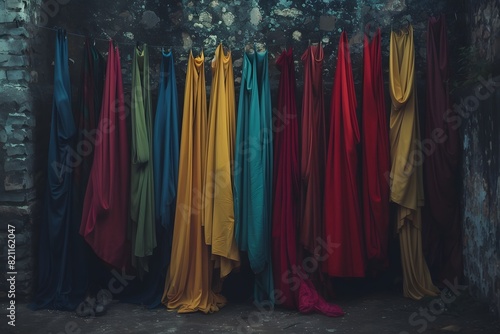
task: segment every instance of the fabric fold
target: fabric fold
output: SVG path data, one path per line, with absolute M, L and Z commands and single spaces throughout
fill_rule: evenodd
M 272 113 L 268 72 L 268 64 L 267 51 L 259 52 L 254 50 L 244 54 L 242 78 L 237 118 L 234 173 L 235 236 L 240 250 L 247 252 L 251 268 L 255 274 L 254 298 L 257 302 L 268 301 L 274 303 L 271 257 L 271 222 L 272 166 Z
M 132 67 L 131 121 L 131 139 L 130 208 L 130 216 L 129 233 L 132 243 L 133 252 L 132 263 L 138 270 L 140 274 L 149 270 L 149 258 L 157 245 L 155 225 L 154 172 L 153 147 L 153 121 L 149 69 L 149 49 L 145 43 L 141 48 L 134 48 Z
M 324 188 L 324 214 L 325 238 L 333 243 L 334 249 L 328 257 L 324 267 L 329 276 L 340 277 L 363 277 L 365 273 L 365 256 L 363 232 L 361 222 L 360 198 L 358 188 L 358 153 L 357 149 L 360 139 L 356 110 L 357 105 L 353 80 L 347 33 L 343 32 L 340 38 L 334 84 L 331 101 L 331 108 Z
M 324 53 L 322 45 L 310 45 L 301 57 L 304 67 L 304 88 L 302 105 L 300 158 L 301 178 L 301 217 L 299 235 L 300 243 L 306 251 L 313 255 L 319 239 L 324 233 L 323 217 L 324 209 L 324 176 L 326 149 L 325 144 L 326 137 L 323 83 L 322 77 Z
M 179 145 L 180 138 L 178 97 L 173 54 L 162 52 L 161 57 L 158 97 L 154 123 L 153 140 L 154 183 L 155 197 L 155 226 L 157 245 L 149 259 L 149 270 L 144 276 L 142 280 L 138 279 L 130 285 L 129 295 L 121 300 L 128 302 L 145 305 L 149 308 L 154 308 L 160 306 L 165 284 L 167 270 L 171 259 L 172 238 L 176 204 L 179 158 Z
M 461 153 L 459 131 L 452 126 L 446 120 L 450 118 L 450 102 L 448 82 L 449 78 L 448 43 L 446 19 L 444 15 L 437 18 L 431 17 L 428 22 L 427 45 L 427 81 L 425 137 L 422 144 L 425 158 L 424 167 L 424 175 L 426 195 L 426 207 L 424 215 L 426 222 L 423 227 L 423 236 L 424 252 L 429 263 L 429 267 L 439 281 L 461 279 L 463 274 L 462 233 L 460 214 L 460 193 L 459 186 Z
M 127 239 L 127 225 L 129 217 L 128 209 L 130 198 L 130 159 L 129 142 L 127 130 L 127 112 L 125 108 L 119 49 L 110 40 L 109 44 L 105 83 L 99 124 L 95 136 L 96 142 L 95 146 L 94 159 L 85 196 L 83 214 L 79 232 L 100 259 L 117 269 L 130 267 L 130 244 Z
M 390 119 L 391 171 L 390 176 L 391 200 L 398 205 L 396 226 L 400 239 L 401 254 L 403 270 L 403 287 L 405 296 L 417 300 L 427 295 L 434 296 L 439 292 L 432 282 L 428 268 L 423 256 L 421 235 L 422 231 L 421 210 L 424 203 L 422 172 L 422 153 L 418 145 L 420 138 L 420 132 L 415 83 L 415 55 L 413 37 L 413 29 L 411 25 L 406 29 L 399 32 L 391 32 L 389 68 L 390 72 L 390 90 L 392 105 Z
M 220 278 L 224 278 L 234 269 L 240 267 L 240 257 L 235 237 L 234 224 L 233 173 L 233 168 L 236 125 L 234 80 L 231 51 L 225 54 L 221 43 L 217 48 L 212 63 L 212 82 L 208 117 L 207 140 L 207 157 L 205 173 L 205 183 L 203 201 L 205 238 L 206 244 L 211 246 L 212 257 L 215 262 L 215 267 L 220 270 Z
M 66 32 L 61 29 L 57 31 L 54 66 L 54 91 L 51 118 L 50 136 L 48 151 L 47 181 L 41 222 L 38 264 L 38 282 L 32 308 L 37 309 L 46 308 L 64 310 L 74 310 L 84 297 L 87 286 L 87 277 L 85 267 L 85 245 L 78 233 L 78 226 L 74 218 L 73 197 L 79 194 L 73 193 L 75 164 L 81 158 L 73 148 L 77 135 L 77 131 L 71 105 L 71 92 L 68 59 L 68 45 Z
M 206 149 L 207 135 L 207 113 L 204 59 L 203 53 L 195 59 L 190 52 L 187 68 L 180 145 L 177 194 L 170 266 L 168 270 L 162 302 L 167 308 L 183 313 L 200 311 L 206 313 L 218 311 L 226 302 L 224 297 L 215 293 L 212 289 L 213 262 L 210 258 L 210 251 L 205 242 L 204 228 L 202 224 L 203 212 L 203 190 L 205 186 Z
M 319 295 L 311 281 L 299 263 L 305 263 L 300 256 L 302 252 L 299 248 L 297 232 L 299 227 L 301 194 L 301 175 L 299 149 L 298 122 L 296 103 L 296 86 L 293 52 L 291 48 L 281 53 L 276 62 L 280 72 L 280 76 L 278 92 L 278 109 L 273 119 L 274 141 L 273 199 L 272 254 L 276 305 L 292 309 L 296 309 L 305 314 L 317 312 L 333 317 L 338 317 L 344 314 L 341 308 L 334 304 L 329 304 Z
M 365 35 L 364 46 L 364 66 L 362 124 L 361 140 L 362 144 L 362 173 L 363 217 L 366 254 L 370 264 L 370 269 L 373 274 L 389 265 L 388 260 L 390 194 L 390 188 L 388 178 L 390 171 L 390 161 L 389 138 L 387 123 L 382 65 L 381 42 L 381 32 L 379 27 L 371 43 Z

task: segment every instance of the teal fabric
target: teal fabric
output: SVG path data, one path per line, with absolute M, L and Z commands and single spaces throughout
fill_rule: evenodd
M 237 117 L 234 184 L 235 226 L 235 236 L 240 250 L 248 252 L 248 256 L 251 268 L 255 275 L 254 299 L 258 302 L 269 301 L 274 304 L 271 256 L 271 224 L 272 180 L 272 112 L 268 71 L 268 59 L 267 52 L 254 52 L 244 54 L 242 80 Z

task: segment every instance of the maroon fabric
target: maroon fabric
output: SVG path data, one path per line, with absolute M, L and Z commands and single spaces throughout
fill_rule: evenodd
M 331 105 L 330 124 L 324 187 L 325 191 L 325 237 L 336 246 L 325 262 L 324 268 L 328 275 L 338 277 L 363 277 L 365 273 L 365 259 L 361 221 L 360 199 L 358 188 L 358 158 L 357 145 L 360 139 L 356 110 L 357 105 L 354 87 L 347 35 L 344 31 L 340 39 Z
M 125 108 L 119 51 L 110 40 L 109 46 L 106 76 L 101 114 L 97 131 L 94 135 L 95 141 L 95 147 L 94 160 L 85 197 L 80 233 L 98 256 L 107 263 L 117 268 L 125 268 L 129 265 L 130 251 L 126 235 L 128 217 L 129 197 L 129 147 L 126 123 L 127 112 Z
M 301 140 L 301 206 L 302 210 L 301 214 L 300 243 L 310 254 L 314 254 L 314 250 L 318 243 L 316 239 L 323 236 L 323 203 L 325 140 L 325 126 L 323 80 L 322 76 L 324 52 L 322 45 L 311 45 L 301 57 L 304 64 L 304 87 L 302 109 Z
M 446 120 L 450 105 L 448 85 L 449 76 L 447 31 L 445 16 L 437 18 L 430 18 L 428 25 L 427 52 L 427 100 L 425 132 L 425 137 L 422 143 L 422 148 L 425 159 L 424 168 L 424 178 L 426 193 L 426 210 L 423 223 L 423 246 L 429 266 L 435 278 L 442 282 L 446 279 L 451 281 L 462 277 L 462 242 L 459 203 L 459 187 L 460 145 L 458 129 L 454 129 Z
M 289 308 L 296 309 L 303 313 L 318 312 L 332 317 L 344 315 L 343 311 L 336 305 L 327 303 L 324 299 L 320 297 L 298 260 L 298 255 L 296 230 L 298 226 L 300 202 L 300 183 L 298 123 L 296 106 L 294 62 L 292 48 L 281 54 L 277 61 L 277 65 L 281 71 L 279 87 L 278 106 L 278 112 L 274 117 L 273 123 L 274 135 L 274 190 L 272 243 L 273 255 L 273 269 L 275 288 L 276 304 Z
M 296 106 L 295 75 L 292 49 L 283 52 L 276 62 L 281 72 L 279 84 L 278 107 L 278 114 L 274 116 L 273 124 L 274 134 L 274 189 L 272 245 L 273 249 L 273 270 L 275 285 L 275 289 L 281 291 L 283 295 L 281 305 L 290 308 L 296 308 L 296 295 L 287 280 L 283 278 L 297 262 L 297 246 L 296 230 L 298 223 L 300 200 L 300 174 L 298 144 L 298 123 Z
M 388 266 L 389 209 L 390 205 L 390 188 L 388 176 L 390 172 L 390 155 L 388 127 L 386 113 L 381 51 L 381 32 L 379 28 L 371 43 L 367 35 L 364 41 L 364 69 L 362 123 L 362 166 L 363 218 L 366 254 L 371 269 L 375 271 Z

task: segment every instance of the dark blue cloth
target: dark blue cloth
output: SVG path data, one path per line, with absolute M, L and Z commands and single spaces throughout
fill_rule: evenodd
M 32 308 L 36 309 L 45 308 L 64 310 L 74 310 L 83 299 L 87 288 L 87 279 L 85 265 L 85 252 L 82 239 L 79 234 L 79 227 L 80 221 L 74 219 L 73 208 L 73 172 L 79 161 L 77 154 L 73 148 L 75 137 L 77 132 L 71 106 L 71 97 L 68 58 L 67 36 L 64 30 L 58 30 L 57 34 L 54 67 L 54 93 L 48 155 L 48 163 L 46 193 L 44 200 L 43 215 L 40 227 L 38 279 L 38 285 Z

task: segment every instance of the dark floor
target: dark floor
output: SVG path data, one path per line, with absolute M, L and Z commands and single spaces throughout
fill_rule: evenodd
M 54 334 L 115 333 L 250 333 L 276 333 L 280 332 L 293 333 L 393 333 L 397 334 L 410 333 L 500 333 L 500 321 L 488 312 L 488 307 L 473 300 L 465 292 L 449 304 L 444 311 L 440 310 L 439 298 L 431 298 L 417 302 L 402 297 L 398 292 L 379 292 L 368 294 L 358 298 L 344 298 L 337 303 L 347 312 L 343 318 L 330 318 L 319 315 L 302 315 L 298 313 L 280 309 L 269 312 L 265 310 L 261 312 L 254 306 L 248 303 L 230 303 L 217 313 L 206 315 L 200 313 L 180 315 L 162 308 L 154 310 L 148 310 L 138 306 L 128 304 L 112 303 L 104 316 L 85 319 L 77 317 L 74 313 L 44 310 L 32 312 L 25 304 L 16 306 L 16 328 L 7 325 L 6 310 L 7 302 L 1 302 L 1 314 L 0 333 L 50 333 Z M 431 312 L 433 306 L 436 314 Z

